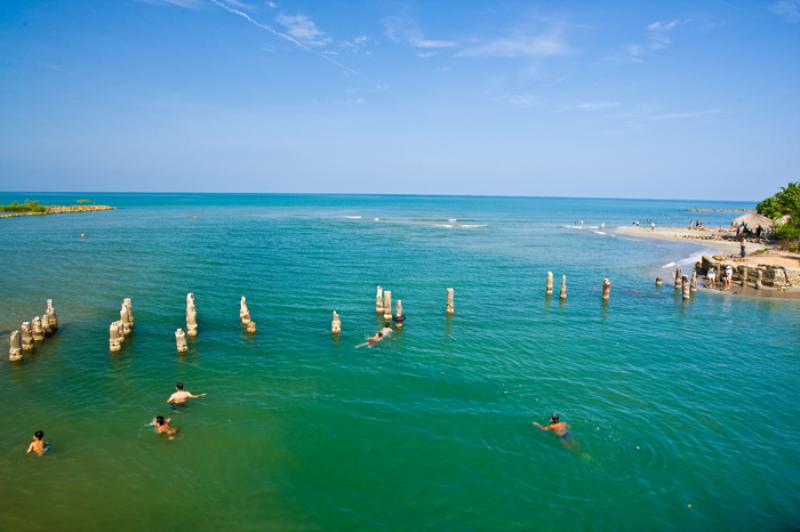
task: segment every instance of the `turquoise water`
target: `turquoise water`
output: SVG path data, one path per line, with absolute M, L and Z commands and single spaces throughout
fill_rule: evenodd
M 689 304 L 676 299 L 670 287 L 654 288 L 653 277 L 672 273 L 661 266 L 698 252 L 697 246 L 622 238 L 566 228 L 578 219 L 615 226 L 650 217 L 663 226 L 699 218 L 715 226 L 735 215 L 689 213 L 688 207 L 736 208 L 743 204 L 652 201 L 515 198 L 228 195 L 88 195 L 96 201 L 120 207 L 113 212 L 0 220 L 0 340 L 5 358 L 8 330 L 44 310 L 46 297 L 54 298 L 62 329 L 20 364 L 0 363 L 0 528 L 7 530 L 78 529 L 405 529 L 788 529 L 800 526 L 800 381 L 800 302 L 699 293 Z M 378 283 L 404 301 L 407 327 L 373 349 L 353 349 L 377 328 L 373 297 Z M 133 298 L 136 331 L 118 356 L 108 354 L 107 332 L 124 296 Z M 196 294 L 200 334 L 185 357 L 176 355 L 173 330 L 184 325 L 185 293 Z M 554 409 L 569 423 L 581 450 L 575 453 L 530 424 L 545 421 Z M 177 412 L 163 404 L 178 379 L 207 396 Z M 569 298 L 564 305 L 543 296 L 546 270 L 568 274 Z M 181 431 L 175 441 L 157 438 L 145 424 L 156 414 L 170 415 Z M 42 428 L 53 449 L 41 459 L 23 454 L 32 431 Z M 238 322 L 239 297 L 246 294 L 259 334 L 248 339 Z M 49 203 L 73 203 L 80 195 L 0 194 L 0 202 L 29 197 Z M 456 316 L 444 317 L 445 288 L 456 289 Z M 607 275 L 614 282 L 610 304 L 600 304 L 601 280 Z M 341 313 L 343 332 L 338 340 L 330 336 L 330 312 Z

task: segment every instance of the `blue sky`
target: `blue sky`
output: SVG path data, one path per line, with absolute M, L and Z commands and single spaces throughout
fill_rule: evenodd
M 733 199 L 757 199 L 800 176 L 800 0 L 761 2 L 537 2 L 439 1 L 434 2 L 249 0 L 10 0 L 0 4 L 0 190 L 431 193 Z

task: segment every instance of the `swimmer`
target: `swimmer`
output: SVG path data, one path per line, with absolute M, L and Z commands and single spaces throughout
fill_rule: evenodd
M 382 336 L 384 337 L 388 336 L 392 333 L 392 329 L 389 322 L 388 321 L 384 323 L 384 327 L 381 331 Z
M 572 438 L 569 432 L 570 427 L 568 423 L 560 421 L 559 414 L 554 412 L 552 415 L 548 426 L 542 426 L 537 422 L 533 422 L 533 425 L 543 431 L 552 431 L 557 437 L 563 441 L 565 441 Z
M 194 399 L 202 397 L 208 395 L 204 393 L 197 395 L 193 395 L 191 392 L 184 390 L 184 385 L 180 382 L 176 384 L 176 391 L 168 398 L 166 402 L 170 404 L 179 405 L 186 404 L 190 399 Z
M 166 418 L 166 419 L 162 416 L 158 416 L 150 423 L 156 427 L 156 434 L 166 434 L 170 440 L 174 439 L 174 435 L 178 432 L 178 429 L 169 425 L 171 421 L 171 418 Z
M 49 448 L 49 444 L 43 440 L 44 435 L 43 431 L 39 430 L 33 434 L 32 440 L 27 449 L 26 453 L 30 453 L 34 452 L 38 455 L 41 456 L 47 452 Z
M 372 347 L 383 339 L 383 333 L 378 331 L 375 335 L 369 338 L 364 342 L 356 346 L 356 348 L 360 348 L 366 346 Z

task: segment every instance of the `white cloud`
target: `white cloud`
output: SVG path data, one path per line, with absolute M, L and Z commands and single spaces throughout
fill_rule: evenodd
M 454 41 L 442 40 L 423 39 L 419 39 L 411 42 L 412 45 L 418 48 L 428 49 L 443 48 L 454 48 L 458 45 Z
M 438 54 L 437 52 L 431 51 L 427 51 L 423 52 L 420 52 L 416 54 L 418 58 L 424 59 L 426 60 L 431 58 Z
M 782 17 L 787 23 L 796 23 L 800 22 L 800 0 L 781 0 L 771 5 L 771 10 L 776 14 Z
M 685 21 L 673 20 L 669 21 L 657 21 L 653 22 L 647 26 L 650 47 L 654 50 L 666 49 L 671 43 L 671 37 L 667 34 L 684 22 Z
M 366 35 L 359 35 L 354 38 L 352 42 L 357 45 L 365 44 L 369 39 Z
M 267 6 L 272 9 L 276 9 L 279 7 L 278 4 L 270 0 L 268 0 L 266 3 Z
M 547 57 L 563 55 L 569 53 L 570 49 L 558 29 L 537 35 L 518 34 L 508 37 L 494 39 L 461 51 L 458 55 L 464 57 L 496 57 L 507 58 L 530 57 Z
M 199 0 L 142 0 L 143 2 L 156 5 L 164 5 L 183 8 L 194 9 L 198 9 L 202 6 L 202 2 Z
M 422 31 L 418 28 L 417 23 L 404 14 L 401 14 L 384 18 L 384 35 L 390 40 L 396 42 L 405 42 L 416 48 L 424 49 L 455 48 L 459 45 L 457 42 L 451 40 L 433 39 L 426 38 Z
M 588 101 L 584 102 L 580 102 L 563 107 L 560 111 L 597 111 L 620 107 L 623 103 L 616 101 Z
M 298 40 L 310 46 L 321 47 L 327 46 L 332 41 L 329 37 L 317 27 L 313 20 L 304 15 L 292 15 L 280 14 L 276 17 L 276 21 L 284 27 L 289 35 Z
M 514 106 L 524 108 L 528 108 L 538 103 L 538 100 L 535 96 L 526 94 L 513 94 L 501 97 L 500 100 Z
M 625 46 L 625 50 L 632 62 L 641 63 L 643 62 L 644 51 L 643 47 L 639 44 L 634 43 L 630 43 Z

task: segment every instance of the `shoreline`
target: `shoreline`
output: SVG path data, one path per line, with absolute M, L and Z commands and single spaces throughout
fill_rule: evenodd
M 746 242 L 747 254 L 745 258 L 740 258 L 740 246 L 738 242 L 728 239 L 736 234 L 731 230 L 707 228 L 660 227 L 653 229 L 648 227 L 620 226 L 613 231 L 620 236 L 695 244 L 716 251 L 717 254 L 710 257 L 719 262 L 732 263 L 736 266 L 753 268 L 762 267 L 780 267 L 791 270 L 800 270 L 800 255 L 778 250 L 775 245 L 767 243 Z M 800 286 L 779 287 L 763 286 L 759 288 L 744 286 L 739 282 L 733 282 L 731 288 L 727 290 L 705 287 L 705 276 L 697 276 L 704 281 L 698 288 L 704 292 L 751 296 L 760 299 L 800 299 Z
M 103 211 L 116 210 L 116 208 L 108 205 L 84 205 L 68 206 L 53 205 L 45 207 L 47 210 L 43 212 L 35 212 L 31 211 L 21 212 L 6 212 L 0 211 L 0 218 L 11 218 L 29 216 L 45 216 L 55 214 L 64 214 Z

